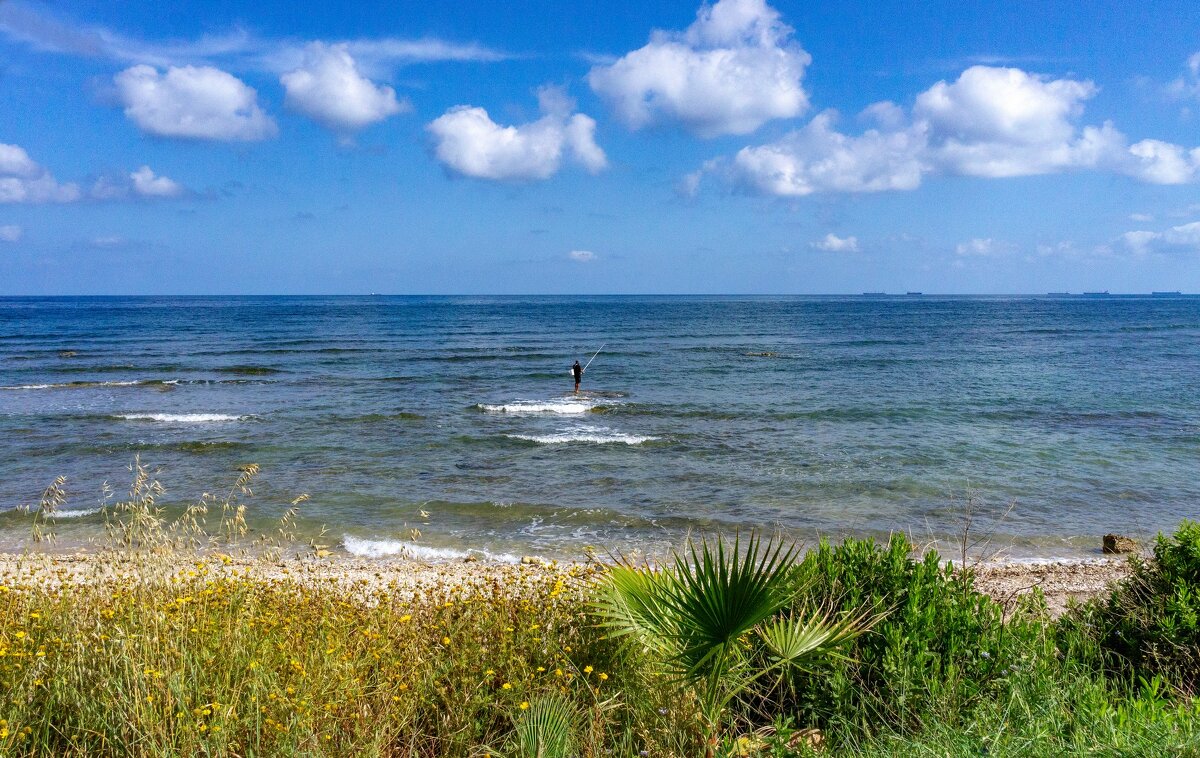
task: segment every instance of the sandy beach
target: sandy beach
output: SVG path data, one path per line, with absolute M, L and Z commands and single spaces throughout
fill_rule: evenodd
M 404 559 L 369 560 L 337 556 L 321 558 L 306 557 L 272 560 L 228 556 L 220 552 L 189 558 L 183 554 L 158 565 L 185 570 L 202 561 L 210 571 L 246 573 L 265 581 L 291 581 L 315 587 L 330 588 L 392 587 L 416 591 L 441 590 L 460 592 L 487 588 L 510 578 L 547 573 L 573 573 L 578 575 L 603 568 L 601 563 L 572 563 L 528 558 L 517 564 L 488 561 L 455 561 L 433 562 Z M 1128 575 L 1128 564 L 1123 556 L 1082 561 L 1018 562 L 988 562 L 971 567 L 976 573 L 976 588 L 1011 610 L 1019 597 L 1040 589 L 1052 617 L 1061 616 L 1073 601 L 1081 602 L 1103 593 L 1109 585 Z M 11 586 L 50 585 L 89 582 L 99 579 L 132 579 L 155 582 L 171 572 L 149 574 L 134 572 L 135 565 L 111 562 L 96 554 L 26 554 L 0 554 L 0 581 Z

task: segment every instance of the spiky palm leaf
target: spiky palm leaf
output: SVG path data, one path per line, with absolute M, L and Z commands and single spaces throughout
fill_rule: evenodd
M 865 616 L 835 620 L 824 614 L 803 620 L 792 617 L 775 619 L 797 592 L 793 578 L 797 554 L 796 547 L 770 541 L 765 544 L 753 534 L 744 543 L 738 535 L 731 545 L 722 539 L 690 541 L 662 571 L 626 563 L 615 566 L 609 574 L 594 609 L 612 636 L 632 635 L 661 654 L 667 673 L 698 685 L 709 729 L 717 729 L 725 706 L 762 676 L 831 653 L 870 627 Z M 759 639 L 773 657 L 772 661 L 750 655 L 751 639 Z
M 802 618 L 792 615 L 776 618 L 762 625 L 757 631 L 759 637 L 778 663 L 794 667 L 802 666 L 810 660 L 825 657 L 842 657 L 838 649 L 867 631 L 879 621 L 881 616 L 866 612 L 857 616 L 835 619 L 828 613 Z
M 742 636 L 781 610 L 791 600 L 792 594 L 789 576 L 795 561 L 795 547 L 768 543 L 764 548 L 759 538 L 751 534 L 743 553 L 739 534 L 730 547 L 724 539 L 689 541 L 687 555 L 675 554 L 673 567 L 660 584 L 659 604 L 669 610 L 677 630 L 677 650 L 675 661 L 685 673 L 691 676 L 702 675 Z

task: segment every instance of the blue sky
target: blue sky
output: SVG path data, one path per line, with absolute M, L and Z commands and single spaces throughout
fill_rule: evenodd
M 311 3 L 177 2 L 37 2 L 0 1 L 0 294 L 834 292 L 923 290 L 927 292 L 1200 291 L 1200 8 L 1194 3 L 926 3 L 723 0 L 718 3 Z

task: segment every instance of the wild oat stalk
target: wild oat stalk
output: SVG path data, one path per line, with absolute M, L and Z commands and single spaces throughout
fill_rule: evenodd
M 55 537 L 51 527 L 57 511 L 66 502 L 67 498 L 65 487 L 66 481 L 65 476 L 59 476 L 42 492 L 34 517 L 31 533 L 32 540 L 36 543 L 45 542 L 53 543 Z

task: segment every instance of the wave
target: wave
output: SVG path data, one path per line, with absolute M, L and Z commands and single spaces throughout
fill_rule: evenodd
M 505 413 L 515 415 L 557 414 L 570 415 L 590 413 L 598 406 L 588 401 L 571 399 L 558 401 L 518 401 L 506 404 L 478 404 L 474 407 L 488 413 Z
M 618 433 L 605 429 L 582 429 L 564 431 L 552 434 L 539 435 L 507 434 L 508 438 L 543 444 L 584 443 L 603 444 L 621 443 L 628 445 L 636 445 L 659 440 L 659 437 Z
M 360 538 L 344 535 L 342 543 L 345 550 L 352 555 L 369 558 L 399 557 L 431 561 L 460 560 L 473 555 L 497 562 L 512 563 L 520 562 L 518 557 L 511 554 L 503 553 L 498 554 L 479 549 L 469 549 L 441 548 L 397 540 Z
M 74 509 L 60 510 L 44 514 L 47 516 L 57 520 L 82 518 L 88 516 L 101 513 L 102 509 L 98 507 L 90 509 Z
M 0 390 L 28 390 L 51 389 L 74 389 L 104 387 L 119 387 L 134 386 L 146 384 L 161 384 L 168 383 L 161 380 L 129 380 L 127 381 L 78 381 L 59 383 L 44 383 L 8 386 L 1 386 Z
M 252 365 L 236 365 L 232 366 L 219 367 L 212 369 L 214 372 L 241 375 L 270 375 L 282 373 L 282 370 L 273 367 Z
M 144 413 L 140 414 L 122 414 L 115 417 L 123 420 L 138 421 L 150 421 L 166 423 L 209 423 L 239 421 L 253 418 L 253 416 L 210 413 Z

